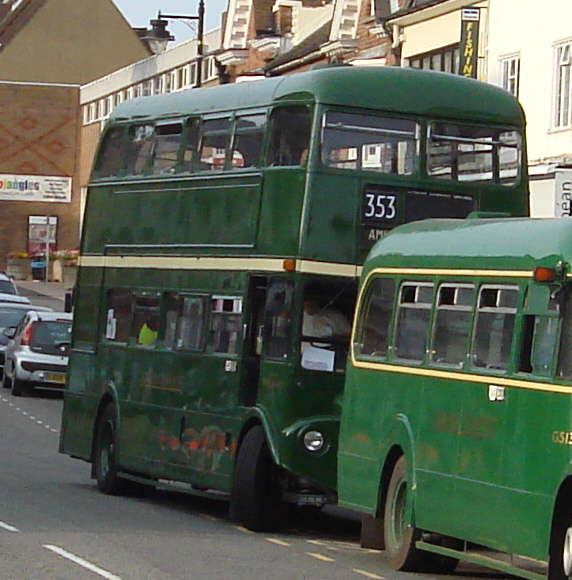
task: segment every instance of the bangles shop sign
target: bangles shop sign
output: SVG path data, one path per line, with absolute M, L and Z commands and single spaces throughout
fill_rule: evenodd
M 68 203 L 71 202 L 72 181 L 71 177 L 0 174 L 0 201 L 25 201 L 58 202 Z

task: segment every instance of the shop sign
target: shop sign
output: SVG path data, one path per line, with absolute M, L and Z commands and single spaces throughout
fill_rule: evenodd
M 555 217 L 572 216 L 572 210 L 571 206 L 572 200 L 572 170 L 565 169 L 555 171 Z
M 460 68 L 460 75 L 469 77 L 477 78 L 479 25 L 480 15 L 480 9 L 476 8 L 468 8 L 462 10 L 462 19 L 460 53 L 461 57 Z
M 46 176 L 26 175 L 0 174 L 0 201 L 25 201 L 58 202 L 71 203 L 72 177 Z

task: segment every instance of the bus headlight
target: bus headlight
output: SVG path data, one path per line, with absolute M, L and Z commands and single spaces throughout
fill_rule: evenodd
M 316 430 L 313 430 L 306 432 L 303 439 L 304 445 L 308 451 L 313 452 L 319 451 L 323 448 L 324 444 L 324 437 L 322 433 Z

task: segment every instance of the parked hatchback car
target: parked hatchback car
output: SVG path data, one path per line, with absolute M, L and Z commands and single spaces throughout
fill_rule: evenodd
M 18 295 L 18 290 L 14 280 L 13 276 L 4 271 L 0 271 L 0 293 L 14 295 Z
M 3 374 L 5 356 L 5 349 L 10 340 L 3 332 L 5 328 L 12 327 L 16 327 L 24 317 L 28 311 L 33 310 L 44 312 L 52 312 L 52 309 L 46 307 L 34 306 L 29 304 L 11 303 L 5 303 L 0 301 L 0 378 Z
M 4 330 L 4 335 L 10 339 L 5 351 L 5 358 L 3 380 L 3 387 L 10 388 L 13 396 L 20 396 L 38 386 L 50 388 L 63 388 L 65 383 L 71 334 L 72 315 L 64 312 L 42 312 L 37 310 L 28 312 L 16 327 L 9 327 Z

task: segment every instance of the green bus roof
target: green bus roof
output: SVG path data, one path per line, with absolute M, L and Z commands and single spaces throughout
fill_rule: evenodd
M 371 251 L 364 266 L 364 273 L 376 268 L 430 268 L 526 270 L 532 271 L 538 264 L 554 268 L 559 260 L 572 265 L 572 219 L 567 218 L 537 219 L 523 218 L 471 219 L 425 220 L 398 227 L 377 243 Z
M 471 79 L 452 74 L 397 67 L 370 67 L 336 66 L 256 81 L 230 84 L 189 90 L 163 95 L 131 99 L 118 106 L 111 115 L 111 121 L 152 119 L 266 106 L 276 101 L 300 99 L 323 104 L 346 106 L 436 118 L 453 118 L 520 126 L 524 124 L 524 114 L 518 102 L 512 95 L 500 88 Z

